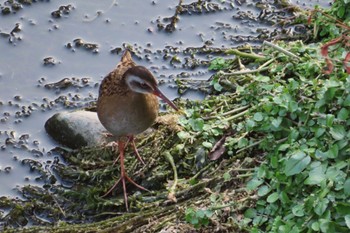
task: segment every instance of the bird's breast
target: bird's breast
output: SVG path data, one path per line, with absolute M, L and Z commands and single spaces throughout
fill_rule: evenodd
M 98 116 L 103 126 L 111 133 L 116 136 L 126 136 L 131 135 L 138 134 L 142 132 L 151 126 L 157 117 L 159 109 L 159 103 L 157 97 L 151 94 L 143 94 L 130 92 L 127 94 L 122 96 L 118 95 L 111 95 L 98 98 L 97 109 Z

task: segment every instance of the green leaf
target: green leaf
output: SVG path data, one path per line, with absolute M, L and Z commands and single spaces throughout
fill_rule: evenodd
M 208 210 L 205 210 L 205 216 L 209 218 L 213 216 L 214 212 L 210 210 L 206 209 Z
M 246 147 L 249 143 L 248 139 L 246 138 L 240 138 L 237 143 L 237 147 L 240 148 Z
M 316 148 L 315 156 L 316 158 L 322 161 L 326 159 L 327 159 L 327 152 L 322 152 L 321 150 L 317 149 Z
M 267 197 L 267 202 L 269 203 L 273 203 L 277 201 L 279 197 L 279 194 L 276 192 L 275 192 L 271 194 Z
M 263 180 L 256 177 L 254 177 L 254 178 L 249 181 L 248 181 L 247 185 L 247 189 L 251 191 L 255 190 L 258 187 L 264 182 Z
M 335 116 L 331 114 L 327 114 L 326 117 L 326 125 L 327 127 L 331 127 L 333 124 L 335 117 Z
M 337 214 L 340 215 L 344 216 L 350 214 L 350 203 L 340 202 L 339 201 L 335 207 Z
M 286 151 L 290 146 L 290 144 L 281 144 L 278 148 L 279 151 Z
M 334 181 L 338 179 L 340 179 L 338 178 L 344 174 L 341 170 L 340 170 L 337 168 L 333 166 L 332 166 L 327 169 L 326 174 L 327 179 Z
M 288 110 L 293 113 L 294 112 L 298 110 L 298 103 L 295 101 L 290 101 L 288 104 Z
M 327 198 L 324 198 L 320 200 L 316 205 L 314 209 L 315 213 L 320 216 L 322 216 L 326 209 L 327 209 L 329 201 Z
M 331 233 L 335 232 L 334 224 L 328 219 L 321 219 L 319 220 L 320 224 L 320 228 L 321 232 L 327 233 L 329 232 L 333 232 Z
M 209 149 L 213 148 L 213 144 L 209 142 L 205 141 L 202 143 L 203 146 Z
M 201 118 L 197 118 L 195 119 L 191 119 L 190 118 L 189 123 L 193 131 L 202 131 L 203 129 L 204 124 L 204 120 Z
M 350 196 L 350 178 L 349 178 L 345 181 L 344 186 L 344 193 L 349 196 Z
M 251 130 L 252 129 L 256 126 L 256 122 L 250 119 L 249 118 L 246 122 L 247 131 Z
M 282 117 L 278 117 L 274 119 L 271 121 L 271 124 L 276 128 L 278 128 L 280 125 L 282 121 Z
M 184 131 L 181 131 L 177 133 L 177 136 L 182 140 L 190 138 L 190 134 L 189 133 Z
M 341 140 L 346 136 L 346 132 L 344 126 L 340 125 L 336 125 L 332 127 L 331 126 L 330 133 L 335 140 Z
M 316 221 L 312 223 L 311 226 L 312 229 L 317 232 L 320 230 L 320 226 L 318 222 L 316 222 Z
M 247 218 L 253 218 L 257 215 L 257 211 L 256 210 L 252 208 L 249 208 L 245 211 L 244 216 Z
M 293 216 L 294 215 L 298 217 L 300 217 L 304 216 L 305 212 L 304 214 L 304 206 L 300 204 L 295 205 L 292 209 Z
M 324 97 L 326 100 L 327 102 L 327 100 L 329 101 L 333 100 L 334 97 L 337 90 L 337 88 L 335 87 L 331 87 L 333 88 L 330 88 L 325 92 Z
M 325 173 L 321 165 L 312 169 L 309 173 L 309 177 L 306 179 L 304 183 L 310 185 L 318 185 L 326 178 Z
M 326 156 L 329 158 L 333 159 L 338 157 L 339 149 L 337 144 L 336 144 L 332 145 L 332 147 L 326 152 Z
M 262 82 L 266 82 L 270 81 L 270 77 L 261 75 L 257 75 L 259 76 L 255 76 L 254 79 L 257 81 Z
M 229 63 L 223 58 L 221 57 L 217 57 L 219 58 L 216 58 L 210 62 L 210 65 L 208 69 L 211 70 L 219 70 L 224 69 L 229 67 Z
M 260 187 L 257 192 L 258 196 L 262 197 L 263 196 L 267 195 L 270 191 L 270 188 L 266 185 L 264 185 Z
M 286 204 L 290 202 L 290 198 L 289 198 L 287 193 L 284 191 L 282 191 L 280 197 L 281 202 L 284 204 Z
M 186 208 L 185 214 L 185 218 L 187 222 L 192 224 L 196 224 L 198 223 L 198 219 L 196 218 L 195 217 L 195 212 L 193 208 L 188 208 L 187 210 Z
M 224 181 L 230 181 L 232 177 L 231 176 L 229 172 L 225 172 L 223 175 Z
M 177 151 L 180 151 L 184 149 L 185 145 L 183 144 L 177 144 L 179 145 L 175 145 L 177 146 L 175 147 Z
M 325 133 L 326 129 L 324 128 L 320 127 L 316 129 L 315 132 L 315 137 L 317 138 L 321 136 Z
M 278 166 L 279 160 L 278 162 L 279 159 L 277 155 L 273 155 L 272 157 L 271 155 L 270 164 L 273 169 L 276 169 Z
M 338 7 L 337 15 L 339 18 L 343 18 L 345 14 L 345 10 L 346 12 L 345 7 L 344 5 Z
M 349 111 L 347 109 L 343 108 L 338 112 L 337 117 L 338 119 L 343 120 L 347 120 L 349 116 Z
M 220 92 L 220 90 L 221 92 L 223 88 L 222 85 L 220 83 L 216 82 L 216 84 L 215 82 L 213 86 L 215 90 Z
M 332 87 L 336 87 L 340 86 L 340 82 L 337 80 L 333 78 L 329 79 L 331 80 L 326 80 L 325 85 L 324 83 L 325 87 L 329 88 Z
M 290 132 L 289 136 L 288 137 L 289 140 L 297 140 L 299 136 L 299 131 L 293 128 Z
M 196 213 L 196 217 L 201 218 L 203 218 L 205 216 L 205 212 L 204 211 L 200 209 L 200 211 L 199 209 Z
M 260 178 L 265 178 L 266 176 L 267 170 L 268 168 L 266 166 L 262 165 L 258 168 L 257 173 L 257 177 Z
M 260 112 L 256 112 L 258 113 L 255 113 L 253 118 L 254 120 L 259 122 L 263 120 L 263 114 Z
M 344 217 L 346 225 L 350 230 L 350 214 L 349 214 Z
M 284 171 L 287 176 L 291 176 L 299 173 L 304 170 L 311 161 L 311 160 L 310 156 L 306 155 L 303 151 L 298 151 L 293 154 L 286 160 L 285 167 Z
M 348 95 L 344 101 L 343 104 L 343 106 L 350 106 L 350 95 Z

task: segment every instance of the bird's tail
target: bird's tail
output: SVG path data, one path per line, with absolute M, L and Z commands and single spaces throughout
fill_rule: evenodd
M 127 48 L 126 48 L 122 56 L 121 61 L 122 63 L 127 62 L 132 60 L 131 53 L 129 49 Z

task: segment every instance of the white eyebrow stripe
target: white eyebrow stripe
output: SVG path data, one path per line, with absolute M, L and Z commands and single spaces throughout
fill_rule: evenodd
M 138 76 L 130 74 L 126 76 L 126 82 L 129 87 L 132 91 L 145 94 L 150 93 L 150 92 L 145 89 L 140 88 L 139 86 L 133 85 L 134 82 L 139 83 L 139 84 L 144 83 L 149 87 L 152 89 L 153 89 L 150 84 L 146 81 L 145 81 Z
M 126 80 L 129 84 L 130 83 L 133 81 L 140 83 L 144 83 L 146 82 L 139 77 L 135 75 L 130 74 L 130 75 L 127 76 Z

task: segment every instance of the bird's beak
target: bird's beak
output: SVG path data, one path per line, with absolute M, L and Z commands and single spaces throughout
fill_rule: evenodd
M 174 103 L 170 100 L 157 88 L 155 88 L 153 92 L 153 94 L 157 96 L 163 100 L 170 106 L 177 111 L 178 111 L 178 109 Z

